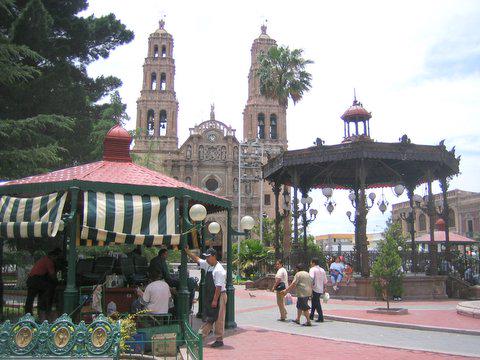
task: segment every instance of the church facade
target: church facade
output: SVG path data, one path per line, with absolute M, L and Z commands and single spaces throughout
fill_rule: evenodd
M 242 146 L 234 128 L 216 119 L 214 106 L 211 105 L 210 119 L 202 119 L 201 123 L 190 129 L 189 137 L 179 146 L 177 131 L 180 124 L 178 106 L 175 91 L 175 62 L 173 54 L 174 41 L 172 35 L 165 30 L 165 22 L 161 20 L 158 29 L 148 37 L 148 51 L 143 68 L 143 82 L 140 96 L 137 101 L 136 138 L 133 151 L 138 161 L 179 180 L 227 198 L 232 201 L 232 223 L 237 224 L 239 190 L 241 195 L 240 216 L 250 215 L 258 221 L 259 216 L 274 218 L 274 196 L 270 185 L 264 182 L 262 190 L 259 182 L 243 182 L 239 158 Z M 262 26 L 260 36 L 254 40 L 251 50 L 251 65 L 248 77 L 248 98 L 243 113 L 243 141 L 257 141 L 264 149 L 264 154 L 286 150 L 287 146 L 286 115 L 286 107 L 279 105 L 278 101 L 260 95 L 260 87 L 256 72 L 259 66 L 258 55 L 277 43 L 266 34 L 266 26 Z M 210 244 L 224 255 L 226 251 L 226 214 L 209 215 L 206 221 L 217 221 L 221 226 L 222 230 Z

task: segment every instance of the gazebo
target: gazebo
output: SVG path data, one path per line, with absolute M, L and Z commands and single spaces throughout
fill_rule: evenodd
M 187 256 L 184 250 L 190 233 L 195 229 L 200 230 L 201 223 L 193 224 L 189 218 L 189 209 L 195 204 L 202 204 L 211 213 L 227 211 L 227 293 L 228 297 L 226 325 L 234 328 L 234 288 L 232 282 L 231 201 L 133 163 L 130 154 L 131 137 L 127 131 L 117 124 L 105 136 L 103 160 L 8 182 L 0 186 L 0 246 L 3 250 L 3 238 L 53 238 L 62 230 L 65 234 L 68 265 L 67 282 L 64 294 L 64 312 L 69 314 L 75 309 L 78 302 L 78 290 L 75 282 L 77 253 L 76 248 L 78 244 L 96 245 L 119 244 L 132 244 L 150 246 L 178 246 L 181 250 L 180 285 L 177 311 L 180 320 L 185 321 L 188 317 Z M 62 221 L 66 223 L 63 231 Z
M 429 202 L 430 216 L 435 211 L 431 187 L 433 180 L 440 180 L 444 194 L 444 214 L 448 217 L 448 205 L 446 201 L 446 192 L 449 178 L 459 173 L 459 158 L 455 157 L 454 149 L 448 151 L 442 141 L 436 146 L 414 144 L 406 135 L 401 136 L 398 142 L 390 143 L 373 141 L 370 135 L 370 114 L 355 97 L 351 107 L 347 109 L 341 117 L 344 123 L 344 139 L 340 144 L 326 145 L 319 137 L 313 146 L 302 149 L 286 151 L 270 160 L 263 167 L 263 178 L 272 184 L 275 196 L 276 216 L 276 226 L 278 227 L 280 218 L 278 201 L 282 186 L 293 186 L 294 202 L 294 243 L 298 251 L 298 191 L 306 198 L 310 189 L 321 188 L 325 190 L 324 194 L 331 195 L 331 189 L 347 189 L 351 191 L 350 199 L 356 210 L 354 215 L 355 235 L 356 261 L 362 276 L 369 277 L 369 267 L 366 230 L 369 200 L 373 203 L 374 195 L 367 197 L 366 190 L 370 188 L 395 187 L 400 195 L 406 187 L 412 210 L 414 206 L 414 190 L 419 184 L 427 183 L 429 190 Z M 435 252 L 431 251 L 432 264 L 435 264 Z M 413 230 L 413 215 L 408 219 Z M 415 263 L 415 250 L 412 246 L 413 263 Z M 431 242 L 433 246 L 433 229 L 430 229 L 432 234 Z M 411 238 L 414 242 L 414 233 Z

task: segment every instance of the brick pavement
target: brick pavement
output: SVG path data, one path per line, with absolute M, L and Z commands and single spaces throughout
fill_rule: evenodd
M 467 359 L 474 359 L 471 357 L 448 355 L 434 352 L 392 348 L 383 346 L 376 346 L 343 341 L 330 340 L 284 333 L 247 326 L 238 329 L 225 337 L 225 347 L 218 349 L 214 349 L 208 346 L 204 346 L 204 359 L 211 360 L 262 359 L 288 360 L 299 359 L 307 360 L 312 359 L 344 360 L 349 359 L 390 360 L 417 359 L 421 360 L 434 359 L 450 359 L 454 360 Z

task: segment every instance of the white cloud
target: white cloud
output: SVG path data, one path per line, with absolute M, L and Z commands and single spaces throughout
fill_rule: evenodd
M 436 144 L 444 138 L 448 147 L 456 145 L 457 154 L 462 154 L 461 176 L 453 181 L 452 186 L 474 191 L 480 191 L 477 143 L 480 133 L 480 76 L 477 52 L 479 45 L 477 23 L 480 13 L 480 7 L 477 1 L 343 1 L 339 2 L 275 1 L 136 1 L 92 0 L 86 13 L 100 15 L 112 12 L 135 33 L 135 40 L 115 50 L 108 59 L 96 62 L 88 68 L 92 75 L 111 74 L 122 78 L 123 85 L 120 91 L 132 119 L 128 127 L 135 127 L 136 103 L 142 83 L 142 66 L 146 52 L 148 35 L 156 29 L 162 13 L 167 14 L 166 28 L 175 38 L 176 79 L 175 86 L 180 105 L 179 116 L 180 142 L 188 136 L 188 128 L 208 118 L 210 102 L 215 102 L 217 118 L 235 127 L 241 135 L 242 114 L 247 95 L 247 78 L 250 62 L 250 47 L 264 17 L 268 18 L 268 33 L 281 44 L 305 49 L 305 56 L 315 61 L 310 70 L 313 75 L 313 88 L 297 106 L 291 105 L 288 110 L 289 143 L 291 149 L 309 146 L 318 135 L 331 145 L 340 141 L 344 130 L 339 117 L 350 104 L 354 86 L 359 99 L 372 114 L 371 133 L 376 140 L 395 141 L 405 132 L 417 143 Z M 337 210 L 330 216 L 324 209 L 321 193 L 316 190 L 314 206 L 322 210 L 312 228 L 313 233 L 347 231 L 352 228 L 344 215 L 349 205 L 344 192 L 336 191 Z M 369 216 L 369 231 L 377 231 L 388 217 L 373 208 Z M 389 189 L 384 192 L 391 203 L 395 201 Z

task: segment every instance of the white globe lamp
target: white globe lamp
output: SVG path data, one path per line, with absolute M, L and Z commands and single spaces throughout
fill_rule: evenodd
M 250 216 L 247 215 L 247 216 L 242 217 L 240 224 L 241 225 L 241 229 L 250 231 L 254 227 L 255 223 L 254 219 Z
M 206 217 L 207 215 L 207 211 L 205 207 L 203 205 L 199 204 L 195 204 L 190 208 L 189 213 L 190 218 L 195 222 L 203 221 Z
M 219 233 L 221 229 L 221 227 L 219 223 L 215 222 L 211 222 L 208 226 L 208 230 L 211 234 L 215 235 Z

